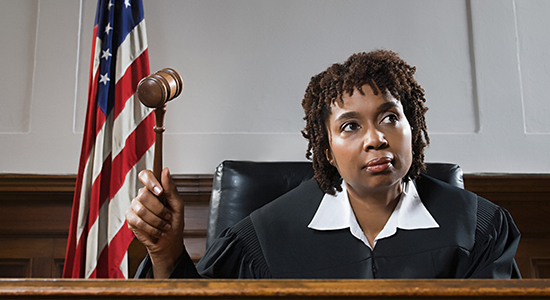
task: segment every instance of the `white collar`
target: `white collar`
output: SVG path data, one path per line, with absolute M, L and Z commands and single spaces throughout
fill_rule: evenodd
M 378 240 L 389 237 L 395 234 L 398 228 L 409 230 L 433 228 L 439 228 L 438 224 L 423 204 L 419 196 L 414 183 L 409 181 L 404 184 L 402 196 L 384 227 L 374 240 L 375 245 Z M 310 228 L 317 230 L 336 230 L 349 228 L 351 233 L 357 238 L 365 243 L 369 248 L 373 249 L 364 234 L 359 225 L 351 207 L 345 183 L 342 183 L 342 192 L 337 192 L 336 195 L 325 194 L 316 213 L 308 226 Z

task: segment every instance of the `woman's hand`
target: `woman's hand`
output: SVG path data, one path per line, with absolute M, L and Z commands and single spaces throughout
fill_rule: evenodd
M 139 179 L 145 186 L 139 190 L 137 197 L 133 199 L 131 205 L 126 213 L 126 217 L 129 228 L 133 231 L 138 240 L 146 247 L 151 259 L 153 266 L 153 273 L 155 278 L 167 278 L 172 271 L 177 260 L 185 250 L 183 243 L 184 217 L 184 209 L 183 202 L 178 193 L 167 167 L 162 172 L 161 178 L 162 186 L 156 179 L 152 172 L 148 170 L 141 171 L 139 175 Z M 157 197 L 164 194 L 166 201 L 166 206 L 161 203 Z

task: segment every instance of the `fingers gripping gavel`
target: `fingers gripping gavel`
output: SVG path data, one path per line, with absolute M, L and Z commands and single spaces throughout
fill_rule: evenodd
M 174 69 L 166 68 L 144 78 L 139 82 L 136 93 L 139 100 L 147 107 L 154 108 L 155 116 L 155 126 L 153 129 L 155 132 L 155 149 L 154 157 L 153 172 L 157 180 L 161 183 L 162 161 L 162 150 L 164 126 L 164 117 L 166 110 L 166 103 L 176 97 L 179 96 L 183 89 L 183 81 L 180 75 Z

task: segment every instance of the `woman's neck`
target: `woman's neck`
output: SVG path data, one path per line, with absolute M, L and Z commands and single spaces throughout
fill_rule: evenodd
M 359 204 L 371 207 L 374 209 L 388 207 L 386 206 L 391 206 L 391 203 L 398 199 L 403 192 L 404 188 L 404 184 L 403 180 L 400 180 L 394 184 L 390 186 L 383 187 L 377 188 L 373 188 L 366 190 L 360 190 L 356 189 L 348 184 L 344 182 L 346 186 L 347 191 L 350 201 Z
M 359 224 L 370 244 L 374 247 L 374 240 L 376 237 L 384 227 L 395 208 L 403 192 L 403 184 L 401 180 L 398 184 L 387 189 L 374 190 L 367 194 L 359 194 L 348 186 L 347 185 L 347 190 L 350 203 L 356 218 Z

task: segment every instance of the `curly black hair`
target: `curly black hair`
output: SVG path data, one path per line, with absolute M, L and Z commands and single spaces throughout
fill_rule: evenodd
M 341 191 L 342 179 L 337 169 L 328 162 L 325 153 L 325 149 L 330 149 L 326 121 L 331 113 L 331 106 L 337 100 L 343 103 L 343 94 L 352 94 L 355 88 L 362 93 L 362 85 L 369 84 L 376 96 L 379 91 L 388 92 L 394 97 L 401 102 L 407 119 L 412 128 L 412 149 L 413 161 L 404 179 L 415 179 L 425 167 L 424 160 L 424 149 L 429 143 L 429 138 L 425 118 L 426 111 L 424 89 L 413 79 L 416 68 L 409 65 L 399 57 L 397 53 L 387 50 L 376 50 L 371 52 L 353 54 L 343 64 L 335 63 L 326 70 L 312 77 L 306 90 L 302 104 L 305 114 L 306 125 L 301 134 L 308 140 L 308 148 L 305 156 L 312 161 L 314 172 L 314 178 L 325 193 L 333 194 L 337 191 Z

